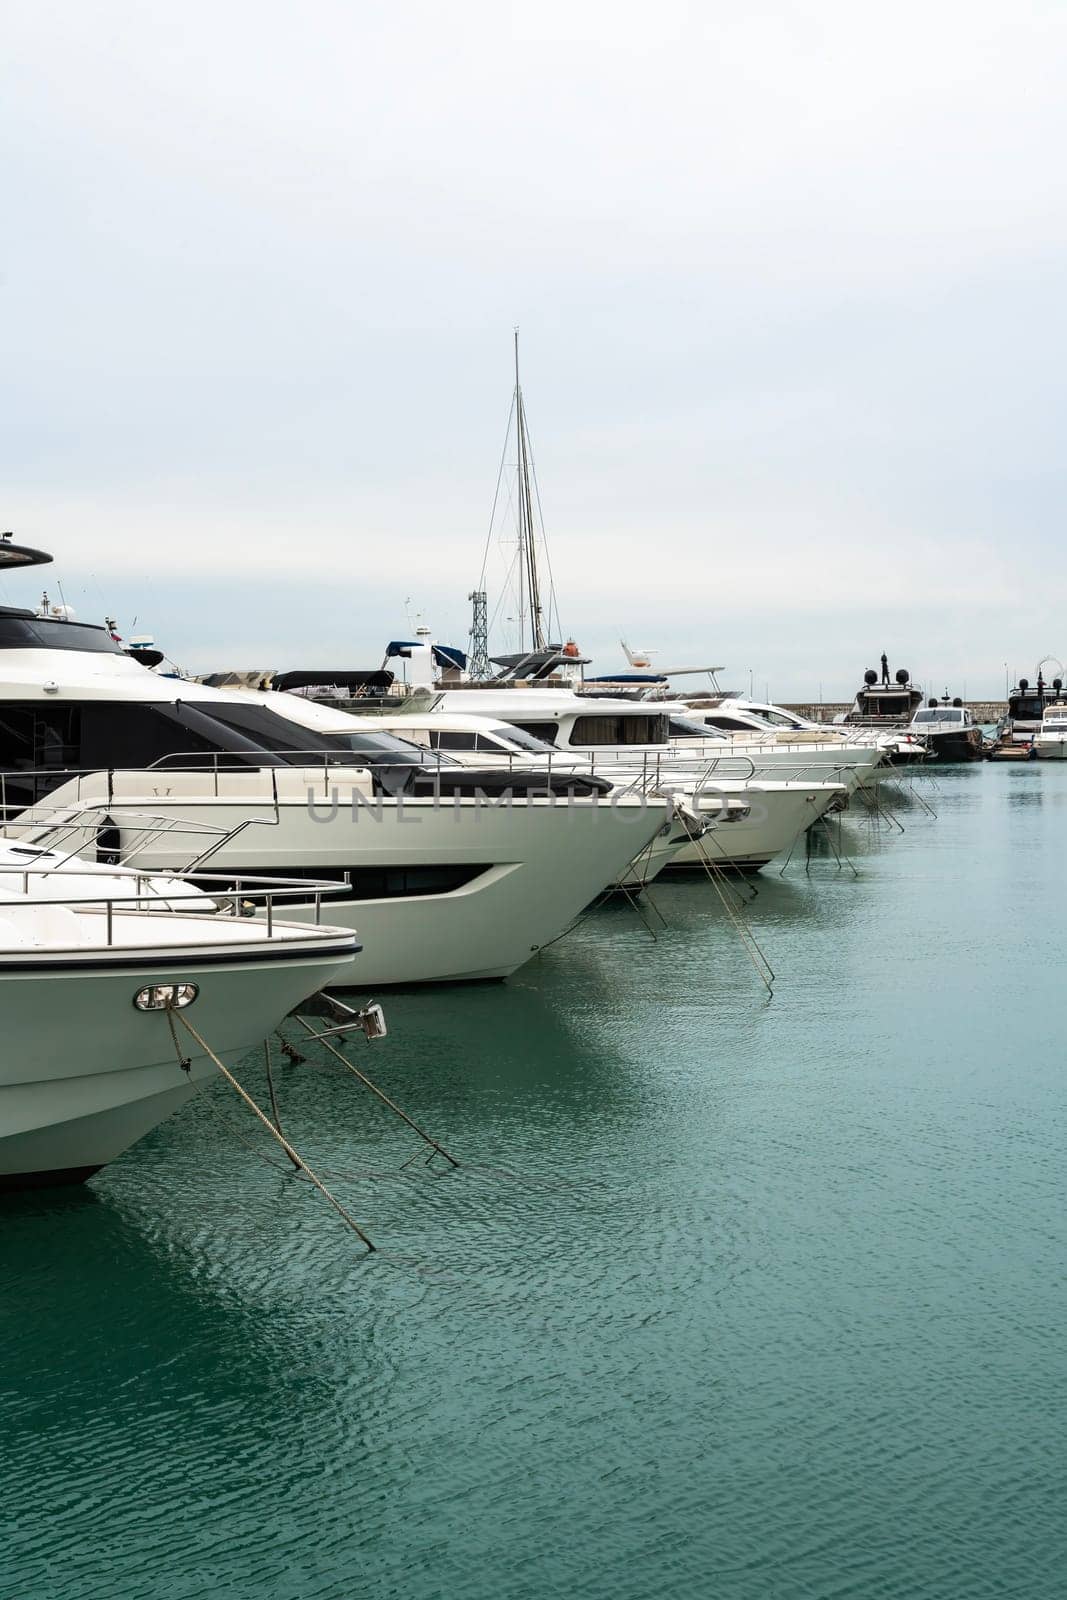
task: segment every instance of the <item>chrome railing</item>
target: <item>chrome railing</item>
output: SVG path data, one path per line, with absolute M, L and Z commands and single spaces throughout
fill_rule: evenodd
M 211 841 L 177 869 L 186 874 L 199 867 L 248 828 L 255 826 L 277 826 L 277 818 L 245 817 L 228 829 L 191 818 L 147 813 L 122 808 L 120 821 L 109 816 L 117 808 L 111 801 L 96 801 L 50 808 L 37 804 L 9 818 L 0 811 L 0 837 L 57 856 L 53 863 L 40 863 L 41 870 L 60 868 L 82 857 L 87 849 L 103 850 L 110 866 L 123 866 L 141 851 L 164 840 L 188 836 L 198 841 L 205 838 Z
M 301 925 L 306 924 L 306 911 L 310 905 L 314 926 L 322 925 L 322 897 L 345 892 L 346 884 L 337 880 L 273 878 L 251 875 L 197 873 L 197 883 L 188 882 L 188 875 L 126 869 L 119 875 L 130 880 L 129 890 L 92 893 L 65 887 L 63 893 L 44 895 L 32 892 L 34 881 L 43 877 L 61 880 L 78 874 L 57 866 L 0 864 L 0 912 L 7 915 L 26 907 L 54 907 L 104 915 L 106 948 L 114 945 L 116 918 L 128 917 L 170 919 L 183 913 L 255 920 L 268 939 L 276 937 L 276 907 L 279 902 L 299 900 L 302 910 Z M 13 887 L 12 898 L 4 898 L 3 890 Z

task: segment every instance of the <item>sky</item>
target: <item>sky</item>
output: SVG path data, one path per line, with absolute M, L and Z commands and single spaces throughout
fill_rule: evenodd
M 1060 0 L 694 3 L 322 0 L 128 0 L 7 0 L 0 60 L 0 527 L 55 554 L 56 567 L 0 582 L 0 604 L 36 604 L 42 577 L 87 621 L 109 612 L 192 669 L 379 665 L 385 643 L 422 619 L 441 640 L 465 643 L 512 393 L 512 328 L 520 325 L 524 390 L 563 627 L 605 671 L 621 664 L 620 635 L 664 664 L 723 664 L 730 683 L 787 699 L 847 698 L 883 650 L 935 690 L 991 696 L 1046 654 L 1067 658 L 1065 531 L 1067 8 Z M 507 552 L 496 549 L 487 575 L 493 609 Z

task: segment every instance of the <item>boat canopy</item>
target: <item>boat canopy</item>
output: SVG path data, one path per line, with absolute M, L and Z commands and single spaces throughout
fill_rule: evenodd
M 325 670 L 307 671 L 292 670 L 274 675 L 271 680 L 271 687 L 277 690 L 290 690 L 334 686 L 351 690 L 371 690 L 386 691 L 395 680 L 395 675 L 387 669 L 369 670 Z
M 466 670 L 467 654 L 457 647 L 434 643 L 429 645 L 435 664 L 444 669 Z M 395 657 L 411 659 L 411 651 L 426 649 L 427 640 L 404 641 L 395 639 L 387 644 L 385 655 L 387 660 Z

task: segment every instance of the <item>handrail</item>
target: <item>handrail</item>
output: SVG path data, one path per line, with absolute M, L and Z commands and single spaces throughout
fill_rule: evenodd
M 14 837 L 35 848 L 55 854 L 69 847 L 56 863 L 41 864 L 40 870 L 56 870 L 67 862 L 78 860 L 82 851 L 99 840 L 102 820 L 117 809 L 112 801 L 99 801 L 53 808 L 34 807 L 20 812 L 15 819 L 4 818 L 1 826 L 5 837 L 12 837 L 9 829 L 30 830 L 17 832 Z M 277 826 L 280 818 L 246 817 L 228 829 L 190 818 L 122 810 L 121 827 L 128 827 L 131 821 L 138 824 L 125 843 L 109 855 L 115 856 L 110 865 L 122 865 L 134 855 L 166 838 L 187 834 L 197 837 L 207 835 L 213 840 L 178 871 L 188 873 L 210 858 L 250 826 Z M 43 821 L 42 814 L 53 810 L 55 821 Z M 121 833 L 120 824 L 114 821 L 114 828 Z
M 113 948 L 115 915 L 174 917 L 177 907 L 187 906 L 203 915 L 219 915 L 244 918 L 252 915 L 243 908 L 261 901 L 266 921 L 256 921 L 270 939 L 275 937 L 275 903 L 299 897 L 303 903 L 313 895 L 314 926 L 322 926 L 322 896 L 343 893 L 348 885 L 338 880 L 268 878 L 260 876 L 217 874 L 198 874 L 199 885 L 219 883 L 222 893 L 213 893 L 186 881 L 186 875 L 151 872 L 122 873 L 132 878 L 134 886 L 127 892 L 111 891 L 97 895 L 74 891 L 61 895 L 34 895 L 29 891 L 32 879 L 42 876 L 66 877 L 54 867 L 49 869 L 0 863 L 0 890 L 9 876 L 21 880 L 22 886 L 10 900 L 0 896 L 0 913 L 10 914 L 26 907 L 53 907 L 82 910 L 102 909 L 106 917 L 106 947 Z M 151 891 L 156 890 L 156 904 Z

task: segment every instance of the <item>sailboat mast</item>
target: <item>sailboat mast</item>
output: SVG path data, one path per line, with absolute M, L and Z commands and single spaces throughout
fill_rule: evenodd
M 531 616 L 531 649 L 544 650 L 547 644 L 544 632 L 535 540 L 530 477 L 529 446 L 519 372 L 518 333 L 517 327 L 514 334 L 515 344 L 515 397 L 519 515 L 520 571 L 520 601 L 524 566 Z M 520 627 L 523 622 L 522 607 L 520 602 Z
M 515 387 L 514 396 L 514 405 L 516 432 L 516 484 L 518 499 L 518 577 L 519 651 L 525 651 L 525 586 L 527 558 L 526 553 L 527 542 L 525 528 L 525 502 L 522 490 L 522 413 L 518 347 L 519 331 L 517 325 L 514 330 Z

